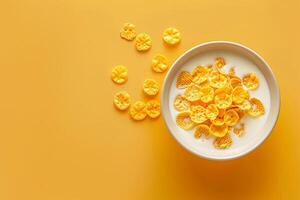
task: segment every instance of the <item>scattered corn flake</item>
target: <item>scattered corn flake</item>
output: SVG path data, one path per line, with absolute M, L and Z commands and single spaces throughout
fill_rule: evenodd
M 146 79 L 145 81 L 144 79 L 143 87 L 143 91 L 147 94 L 151 96 L 152 96 L 156 95 L 159 91 L 159 84 L 153 79 Z
M 159 101 L 155 100 L 151 100 L 147 102 L 146 105 L 146 111 L 147 115 L 151 118 L 155 118 L 159 117 L 160 113 L 160 105 Z
M 181 35 L 179 31 L 176 28 L 170 27 L 166 29 L 165 29 L 163 33 L 163 41 L 170 45 L 174 45 L 180 42 L 181 38 Z
M 217 125 L 211 124 L 210 129 L 211 134 L 216 137 L 221 137 L 225 136 L 228 132 L 228 126 L 224 124 L 219 126 Z
M 122 111 L 127 109 L 129 107 L 130 103 L 130 95 L 125 91 L 120 91 L 116 93 L 114 97 L 114 101 L 113 102 L 117 109 L 122 110 Z
M 129 113 L 132 118 L 132 119 L 137 120 L 141 120 L 145 119 L 146 115 L 147 117 L 146 108 L 146 103 L 142 101 L 137 101 L 133 104 L 132 104 L 129 110 Z
M 259 83 L 259 80 L 255 73 L 251 73 L 247 74 L 242 78 L 243 82 L 243 84 L 246 88 L 250 90 L 254 90 L 258 87 Z
M 205 112 L 206 114 L 206 109 L 203 107 L 199 105 L 195 106 L 191 106 L 190 117 L 193 122 L 197 123 L 201 123 L 207 120 L 207 118 Z
M 188 130 L 192 129 L 195 125 L 195 123 L 191 120 L 190 115 L 190 113 L 189 112 L 183 112 L 179 113 L 176 117 L 176 124 L 183 129 Z
M 232 92 L 232 98 L 233 102 L 238 104 L 242 103 L 245 99 L 249 99 L 249 95 L 250 96 L 248 91 L 244 90 L 242 86 L 238 86 L 234 88 Z
M 120 32 L 120 34 L 121 38 L 125 39 L 129 41 L 135 40 L 134 39 L 136 36 L 135 25 L 131 23 L 125 23 L 122 28 Z
M 181 95 L 177 95 L 175 98 L 174 102 L 174 106 L 177 111 L 181 112 L 185 111 L 189 111 L 191 103 L 182 96 Z
M 181 89 L 185 88 L 192 83 L 192 79 L 193 79 L 192 75 L 189 72 L 185 71 L 181 71 L 176 80 L 176 87 Z
M 161 73 L 165 72 L 169 67 L 169 62 L 167 58 L 163 55 L 161 54 L 157 54 L 157 56 L 156 54 L 152 60 L 152 65 L 151 63 L 152 70 L 156 72 Z
M 245 130 L 245 124 L 244 123 L 240 123 L 239 126 L 237 124 L 236 128 L 235 126 L 233 130 L 234 134 L 235 134 L 240 137 L 241 136 L 244 134 Z
M 230 107 L 232 103 L 232 99 L 231 95 L 224 93 L 220 93 L 216 95 L 214 101 L 217 107 L 221 109 L 225 109 Z
M 212 104 L 208 105 L 206 109 L 206 113 L 205 113 L 207 118 L 211 120 L 215 120 L 217 117 L 219 113 L 219 111 L 215 104 Z
M 114 82 L 118 84 L 122 84 L 122 83 L 126 82 L 126 81 L 128 77 L 128 71 L 127 67 L 120 65 L 115 66 L 112 70 L 111 77 L 111 78 Z
M 224 135 L 226 136 L 220 137 L 215 138 L 214 142 L 213 143 L 215 147 L 215 148 L 220 149 L 224 149 L 230 147 L 232 143 L 232 140 L 229 134 L 228 132 L 228 134 Z
M 230 110 L 226 111 L 226 112 L 224 116 L 224 121 L 227 126 L 234 126 L 239 120 L 239 115 L 233 110 Z
M 201 125 L 197 125 L 195 128 L 194 137 L 198 139 L 199 138 L 203 135 L 205 135 L 206 138 L 208 138 L 210 134 L 210 130 L 209 126 L 204 124 L 199 124 Z
M 200 89 L 200 87 L 194 84 L 189 85 L 187 88 L 186 88 L 184 92 L 184 96 L 187 100 L 191 101 L 195 101 L 200 100 L 201 96 Z
M 252 98 L 249 100 L 251 104 L 251 108 L 252 109 L 248 110 L 248 113 L 250 116 L 257 117 L 264 114 L 265 113 L 265 109 L 262 103 L 259 99 L 255 98 Z
M 150 36 L 148 34 L 144 33 L 141 33 L 137 35 L 135 41 L 135 45 L 137 50 L 140 51 L 146 51 L 150 49 L 152 45 L 152 41 Z

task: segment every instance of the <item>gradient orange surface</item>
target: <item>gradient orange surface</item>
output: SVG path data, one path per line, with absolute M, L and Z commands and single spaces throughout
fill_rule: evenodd
M 1 90 L 0 107 L 0 200 L 37 200 L 160 199 L 299 199 L 300 163 L 299 87 L 300 75 L 299 63 L 300 29 L 298 24 L 300 19 L 300 2 L 296 0 L 281 1 L 277 0 L 254 1 L 250 0 L 201 0 L 181 1 L 177 0 L 153 1 L 53 0 L 11 0 L 2 2 L 0 10 L 1 29 L 0 34 L 0 86 Z M 282 100 L 280 117 L 274 131 L 264 144 L 255 151 L 240 159 L 222 162 L 209 161 L 192 155 L 177 144 L 168 132 L 162 118 L 135 123 L 128 118 L 128 114 L 119 112 L 112 105 L 113 94 L 117 91 L 125 88 L 132 96 L 133 100 L 145 99 L 142 93 L 142 81 L 146 78 L 154 78 L 161 83 L 165 74 L 154 74 L 149 65 L 154 53 L 163 53 L 173 61 L 181 54 L 194 45 L 213 40 L 228 40 L 241 43 L 255 50 L 265 58 L 272 68 L 280 85 Z M 123 23 L 128 21 L 136 24 L 138 32 L 147 32 L 153 37 L 153 47 L 149 52 L 141 53 L 135 52 L 134 43 L 120 39 L 119 31 Z M 163 45 L 161 37 L 163 29 L 172 25 L 182 32 L 182 42 L 178 47 L 170 49 Z M 117 64 L 128 65 L 129 75 L 128 82 L 120 87 L 110 80 L 110 69 Z

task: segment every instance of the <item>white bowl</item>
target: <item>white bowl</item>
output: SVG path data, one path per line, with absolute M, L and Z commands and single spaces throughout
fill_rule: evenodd
M 166 124 L 170 132 L 181 145 L 191 152 L 199 156 L 210 159 L 219 160 L 233 159 L 244 155 L 255 149 L 265 140 L 272 130 L 277 120 L 280 107 L 280 96 L 278 86 L 275 78 L 269 66 L 262 57 L 252 50 L 240 44 L 224 41 L 215 41 L 201 44 L 192 48 L 179 57 L 174 63 L 167 74 L 164 81 L 162 89 L 161 100 L 162 113 Z M 193 135 L 193 130 L 187 131 L 180 128 L 176 125 L 175 118 L 178 113 L 173 106 L 174 99 L 177 94 L 183 93 L 183 90 L 177 89 L 175 84 L 178 73 L 184 70 L 190 71 L 196 66 L 200 64 L 211 64 L 217 56 L 224 57 L 226 62 L 225 69 L 234 66 L 238 76 L 251 72 L 255 72 L 259 78 L 260 82 L 259 88 L 254 91 L 249 91 L 251 96 L 259 98 L 263 102 L 266 111 L 264 115 L 257 118 L 253 118 L 247 117 L 244 119 L 245 123 L 245 133 L 241 138 L 231 134 L 233 142 L 229 148 L 220 150 L 213 147 L 213 138 L 207 140 L 203 138 L 195 139 Z

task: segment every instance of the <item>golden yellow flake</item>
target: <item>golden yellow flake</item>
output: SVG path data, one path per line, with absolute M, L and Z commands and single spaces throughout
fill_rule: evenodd
M 152 96 L 156 95 L 159 91 L 159 84 L 153 79 L 146 79 L 145 81 L 144 79 L 143 87 L 143 91 L 147 94 L 151 96 Z
M 205 113 L 207 118 L 211 120 L 215 120 L 217 117 L 219 113 L 219 111 L 215 104 L 212 104 L 208 105 L 206 109 L 206 113 Z
M 176 124 L 183 129 L 188 130 L 192 129 L 195 125 L 195 123 L 191 120 L 190 115 L 190 113 L 189 112 L 183 112 L 179 113 L 176 117 Z
M 242 86 L 238 86 L 234 88 L 232 94 L 232 98 L 233 102 L 239 104 L 243 102 L 244 100 L 249 98 L 249 94 L 248 91 L 244 90 Z
M 152 62 L 151 66 L 153 70 L 154 71 L 160 73 L 162 73 L 166 71 L 169 67 L 169 62 L 167 58 L 163 55 L 161 54 L 157 54 L 157 56 L 156 54 L 152 60 Z
M 150 49 L 152 45 L 152 41 L 150 36 L 148 34 L 144 33 L 141 33 L 137 35 L 135 41 L 135 45 L 137 50 L 140 51 L 146 51 Z
M 211 87 L 204 87 L 200 88 L 200 92 L 199 90 L 201 96 L 200 100 L 205 103 L 211 102 L 214 98 L 214 89 Z
M 170 45 L 174 45 L 180 42 L 181 38 L 181 34 L 180 33 L 176 28 L 170 27 L 166 29 L 163 33 L 163 41 Z
M 255 117 L 262 115 L 265 113 L 265 109 L 262 103 L 259 99 L 255 98 L 252 98 L 249 100 L 251 104 L 251 108 L 248 112 L 249 115 Z
M 189 111 L 190 107 L 190 105 L 191 103 L 186 99 L 182 96 L 181 95 L 177 95 L 175 98 L 174 102 L 174 106 L 177 111 L 181 112 L 185 111 Z
M 220 93 L 216 95 L 214 101 L 217 107 L 221 109 L 225 109 L 230 107 L 232 103 L 232 99 L 231 95 L 224 93 Z
M 130 107 L 129 112 L 129 113 L 132 118 L 132 119 L 137 120 L 141 120 L 145 119 L 146 115 L 147 117 L 146 108 L 146 103 L 142 101 L 137 101 Z
M 239 115 L 233 110 L 230 110 L 226 111 L 226 112 L 224 116 L 224 121 L 227 126 L 233 126 L 237 123 L 239 119 Z
M 242 86 L 242 82 L 241 79 L 235 77 L 230 79 L 230 83 L 233 89 L 234 88 L 238 86 Z
M 210 130 L 209 126 L 204 124 L 199 124 L 201 125 L 197 125 L 195 128 L 194 137 L 198 139 L 199 137 L 200 139 L 201 135 L 205 135 L 206 138 L 208 138 L 210 134 Z
M 214 146 L 218 149 L 224 149 L 230 147 L 232 143 L 232 140 L 229 134 L 224 135 L 226 136 L 220 137 L 215 138 L 214 143 L 213 141 Z
M 195 106 L 191 106 L 190 117 L 193 122 L 197 123 L 201 123 L 207 120 L 207 118 L 205 112 L 206 114 L 206 109 L 203 107 L 199 105 Z
M 210 80 L 210 85 L 215 88 L 222 88 L 226 87 L 229 83 L 228 84 L 228 80 L 226 76 L 220 73 L 216 74 L 215 72 Z
M 200 89 L 200 87 L 194 84 L 189 85 L 187 88 L 186 88 L 184 92 L 184 96 L 187 100 L 191 101 L 195 101 L 200 100 L 201 96 Z
M 203 66 L 199 66 L 197 67 L 193 70 L 191 74 L 192 74 L 194 84 L 195 83 L 200 84 L 207 80 L 208 76 L 209 76 L 209 72 L 208 68 L 207 68 Z
M 127 67 L 121 65 L 117 65 L 119 66 L 116 66 L 112 69 L 111 78 L 114 82 L 118 84 L 122 84 L 122 83 L 126 82 L 126 81 L 128 77 L 128 71 Z
M 245 124 L 244 123 L 240 123 L 239 126 L 238 128 L 238 126 L 234 127 L 233 131 L 234 133 L 235 134 L 240 137 L 241 136 L 242 136 L 245 130 Z
M 217 57 L 215 60 L 215 61 L 214 65 L 218 68 L 220 69 L 221 68 L 225 65 L 225 59 L 221 57 Z
M 121 38 L 125 39 L 129 41 L 135 40 L 134 39 L 136 36 L 135 25 L 131 23 L 125 23 L 122 28 L 120 32 L 120 34 Z
M 152 101 L 148 101 L 146 104 L 146 111 L 147 115 L 151 118 L 155 118 L 159 117 L 160 113 L 160 105 L 159 101 L 155 100 L 150 100 Z
M 250 74 L 246 74 L 243 78 L 242 81 L 243 79 L 243 84 L 246 88 L 250 90 L 254 90 L 258 87 L 259 83 L 259 80 L 255 73 L 248 73 Z
M 176 86 L 177 88 L 181 88 L 181 89 L 185 88 L 192 83 L 192 79 L 193 79 L 192 75 L 188 72 L 186 71 L 181 71 L 176 80 Z
M 250 109 L 251 109 L 251 104 L 246 98 L 242 103 L 237 105 L 240 109 L 246 111 Z
M 228 126 L 224 124 L 219 126 L 217 125 L 211 124 L 210 129 L 211 134 L 216 137 L 221 137 L 225 136 L 228 132 Z
M 117 92 L 114 97 L 114 101 L 113 102 L 117 109 L 118 108 L 120 110 L 125 110 L 129 107 L 130 103 L 130 95 L 125 91 L 119 91 L 121 92 Z

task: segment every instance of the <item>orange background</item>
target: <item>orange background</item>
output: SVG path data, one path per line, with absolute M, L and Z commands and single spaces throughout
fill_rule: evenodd
M 169 0 L 162 1 L 66 0 L 11 0 L 2 2 L 0 10 L 1 29 L 0 34 L 0 86 L 1 90 L 0 107 L 0 200 L 36 200 L 154 199 L 299 199 L 300 163 L 299 138 L 299 96 L 299 38 L 300 2 L 296 0 L 287 0 L 283 2 L 278 0 L 255 1 L 251 0 L 193 0 L 189 1 Z M 142 81 L 146 78 L 155 78 L 161 83 L 165 74 L 155 74 L 150 70 L 149 64 L 154 54 L 159 52 L 165 54 L 172 61 L 185 51 L 194 45 L 213 40 L 228 40 L 241 43 L 254 49 L 264 57 L 272 68 L 279 82 L 282 99 L 281 111 L 279 120 L 271 136 L 254 152 L 240 159 L 222 162 L 215 162 L 199 158 L 191 154 L 178 145 L 168 132 L 161 117 L 157 120 L 146 120 L 142 122 L 134 122 L 128 118 L 128 114 L 116 111 L 112 104 L 112 99 L 115 92 L 121 89 L 127 90 L 131 95 L 133 100 L 145 99 L 141 91 Z M 135 51 L 134 44 L 120 39 L 119 30 L 123 23 L 129 21 L 136 24 L 138 32 L 148 32 L 153 38 L 153 47 L 149 52 L 141 54 Z M 182 42 L 177 48 L 169 49 L 163 45 L 161 39 L 162 31 L 169 26 L 177 27 L 183 34 Z M 110 69 L 119 63 L 129 67 L 129 81 L 121 86 L 115 85 L 110 79 Z

